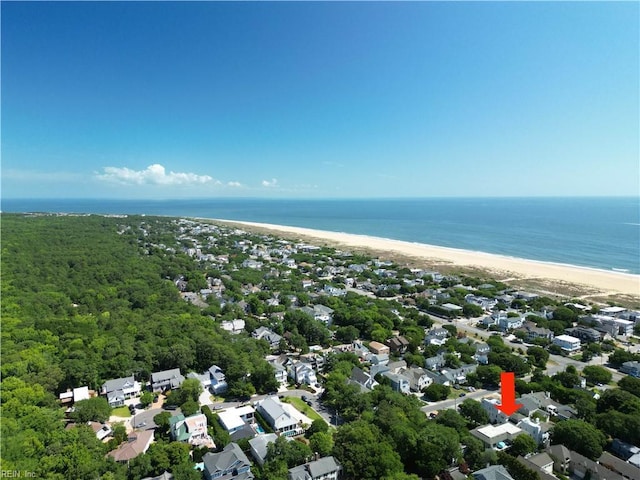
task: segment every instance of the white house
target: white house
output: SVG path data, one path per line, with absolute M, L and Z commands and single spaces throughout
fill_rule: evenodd
M 221 328 L 233 334 L 239 334 L 243 332 L 245 328 L 245 320 L 241 319 L 236 319 L 229 321 L 223 321 L 221 324 Z
M 269 396 L 258 403 L 257 410 L 276 433 L 279 433 L 287 436 L 291 436 L 303 433 L 302 428 L 298 427 L 298 422 L 283 406 L 283 405 L 276 396 Z
M 581 346 L 581 343 L 579 339 L 568 335 L 559 335 L 552 340 L 553 344 L 560 346 L 562 350 L 568 353 L 574 352 L 580 350 Z

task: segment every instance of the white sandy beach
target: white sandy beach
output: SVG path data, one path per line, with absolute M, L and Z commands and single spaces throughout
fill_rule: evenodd
M 459 267 L 469 267 L 492 272 L 496 279 L 501 280 L 513 277 L 523 280 L 543 280 L 550 285 L 554 283 L 574 285 L 584 290 L 585 296 L 608 295 L 627 295 L 640 298 L 640 275 L 529 260 L 485 253 L 368 236 L 260 223 L 225 220 L 215 220 L 222 222 L 270 230 L 275 234 L 282 233 L 290 237 L 298 235 L 307 239 L 311 238 L 338 246 L 368 249 L 375 251 L 388 252 L 389 258 L 393 258 L 394 253 L 413 258 L 417 262 L 424 261 L 425 265 L 436 268 L 438 264 Z

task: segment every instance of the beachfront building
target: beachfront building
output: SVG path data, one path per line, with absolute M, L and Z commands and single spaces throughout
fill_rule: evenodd
M 560 346 L 563 351 L 567 353 L 571 353 L 580 350 L 581 346 L 580 339 L 567 335 L 559 335 L 552 340 L 553 344 Z

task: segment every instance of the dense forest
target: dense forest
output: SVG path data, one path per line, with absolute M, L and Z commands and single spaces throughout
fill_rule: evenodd
M 149 229 L 143 231 L 136 227 L 149 221 L 163 226 L 154 241 L 175 243 L 175 236 L 169 233 L 170 222 L 166 219 L 120 218 L 97 216 L 27 216 L 2 214 L 2 469 L 29 471 L 42 478 L 111 478 L 111 474 L 126 475 L 122 467 L 104 458 L 105 447 L 88 428 L 64 430 L 63 413 L 57 402 L 57 394 L 70 388 L 86 385 L 97 391 L 105 380 L 135 374 L 136 378 L 148 379 L 150 372 L 177 367 L 185 371 L 204 371 L 213 364 L 219 365 L 240 394 L 268 389 L 269 385 L 252 385 L 246 381 L 249 373 L 271 368 L 263 358 L 269 349 L 265 342 L 243 337 L 232 341 L 213 318 L 182 299 L 172 279 L 179 274 L 196 277 L 200 275 L 191 259 L 182 253 L 168 254 L 159 249 L 142 248 L 140 239 L 148 235 Z

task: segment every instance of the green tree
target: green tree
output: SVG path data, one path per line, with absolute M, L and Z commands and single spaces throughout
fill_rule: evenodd
M 434 383 L 423 389 L 424 396 L 433 402 L 444 400 L 447 398 L 450 393 L 451 387 L 439 384 Z
M 525 456 L 526 454 L 535 452 L 538 446 L 534 439 L 530 435 L 526 434 L 521 434 L 514 439 L 510 448 L 509 449 L 509 454 L 515 457 L 521 456 Z
M 189 400 L 184 403 L 180 407 L 182 412 L 185 416 L 186 417 L 193 415 L 199 412 L 200 411 L 200 407 L 199 403 L 191 400 Z
M 618 383 L 618 385 L 621 389 L 626 391 L 640 398 L 640 378 L 636 378 L 628 375 L 621 379 Z
M 377 480 L 403 471 L 403 465 L 399 456 L 377 427 L 363 420 L 358 420 L 341 426 L 335 436 L 333 454 L 342 465 L 345 479 L 362 480 Z
M 531 362 L 536 366 L 544 369 L 549 358 L 549 353 L 544 349 L 540 347 L 536 346 L 532 346 L 527 349 L 527 354 Z
M 333 447 L 333 438 L 330 432 L 315 432 L 309 439 L 309 445 L 313 453 L 318 453 L 322 457 L 330 455 L 332 451 Z
M 330 426 L 322 419 L 315 419 L 305 433 L 305 437 L 310 438 L 314 434 L 319 432 L 324 433 L 328 432 Z
M 111 414 L 111 408 L 108 403 L 106 398 L 102 397 L 95 397 L 79 401 L 74 404 L 74 410 L 71 415 L 75 422 L 80 423 L 85 423 L 90 421 L 103 422 L 107 421 Z
M 200 394 L 204 391 L 201 383 L 198 379 L 192 378 L 186 378 L 183 382 L 179 391 L 181 402 L 182 403 L 186 402 L 190 400 L 198 403 Z
M 587 382 L 594 384 L 607 384 L 611 381 L 612 377 L 612 373 L 607 369 L 600 366 L 592 365 L 584 368 L 582 372 L 583 376 L 586 378 Z
M 140 396 L 140 403 L 145 407 L 147 407 L 152 404 L 154 397 L 153 393 L 146 391 Z
M 598 458 L 601 454 L 606 441 L 605 435 L 592 425 L 582 420 L 571 420 L 573 419 L 560 422 L 553 427 L 552 434 L 552 440 L 553 444 L 563 444 L 568 448 L 594 460 Z
M 465 399 L 459 407 L 459 412 L 469 423 L 472 428 L 481 425 L 486 425 L 489 421 L 488 414 L 479 401 L 471 399 Z

